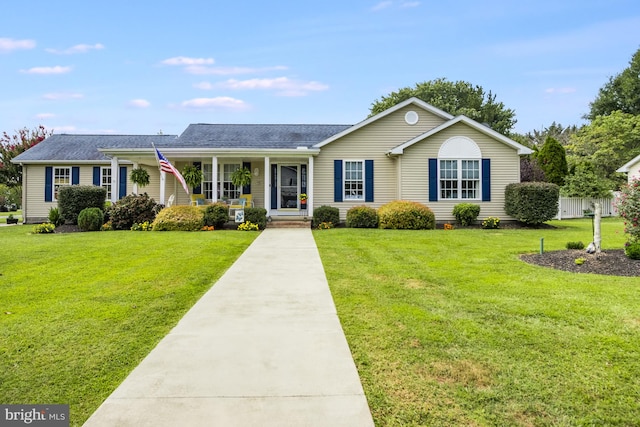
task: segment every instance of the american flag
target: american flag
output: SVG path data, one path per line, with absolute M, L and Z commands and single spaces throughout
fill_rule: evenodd
M 172 174 L 177 178 L 182 185 L 186 193 L 189 194 L 189 190 L 187 185 L 183 177 L 179 171 L 160 153 L 158 149 L 154 147 L 156 151 L 157 156 L 161 171 Z

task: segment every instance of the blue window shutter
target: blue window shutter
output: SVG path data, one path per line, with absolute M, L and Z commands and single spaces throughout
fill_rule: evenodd
M 78 185 L 79 183 L 79 167 L 72 167 L 72 185 Z
M 45 192 L 44 196 L 45 202 L 52 202 L 53 198 L 53 168 L 49 166 L 45 168 Z
M 93 169 L 93 185 L 96 186 L 100 186 L 101 184 L 101 167 L 97 166 L 94 166 Z
M 482 159 L 482 201 L 491 201 L 491 176 L 490 163 L 490 159 Z
M 374 160 L 365 160 L 365 202 L 374 202 Z
M 434 202 L 438 201 L 438 160 L 434 158 L 430 158 L 428 161 L 429 188 L 429 201 Z
M 119 178 L 119 189 L 118 198 L 121 199 L 127 194 L 127 168 L 126 166 L 122 166 L 120 167 Z M 113 189 L 113 185 L 112 183 L 112 187 Z
M 343 202 L 343 164 L 342 160 L 334 160 L 334 202 Z
M 272 163 L 271 168 L 271 209 L 277 209 L 277 165 Z
M 251 194 L 251 184 L 249 183 L 248 185 L 244 186 L 243 185 L 242 193 L 245 194 Z M 250 172 L 251 170 L 251 162 L 243 162 L 242 165 L 242 167 L 248 169 Z
M 199 186 L 193 187 L 193 194 L 202 194 L 202 190 L 201 185 L 197 185 Z M 199 170 L 203 169 L 202 168 L 202 163 L 200 162 L 194 162 L 193 165 Z

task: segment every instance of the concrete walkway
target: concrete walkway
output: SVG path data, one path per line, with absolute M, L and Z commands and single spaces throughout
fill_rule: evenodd
M 358 375 L 338 318 L 315 242 L 309 229 L 266 229 L 213 287 L 197 303 L 85 423 L 85 427 L 108 426 L 297 426 L 318 426 L 345 427 L 374 426 Z

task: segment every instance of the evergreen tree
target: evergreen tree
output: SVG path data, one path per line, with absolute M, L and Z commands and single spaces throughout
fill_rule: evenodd
M 544 173 L 546 181 L 560 186 L 564 185 L 565 176 L 568 174 L 568 168 L 565 150 L 558 140 L 548 135 L 543 145 L 536 155 L 537 162 Z

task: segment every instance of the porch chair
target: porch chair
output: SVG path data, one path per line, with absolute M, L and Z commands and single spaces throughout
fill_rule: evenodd
M 205 200 L 203 194 L 193 194 L 190 196 L 191 200 L 191 205 L 193 206 L 204 205 Z
M 166 206 L 167 207 L 171 207 L 173 205 L 175 198 L 175 194 L 171 194 L 168 199 Z

